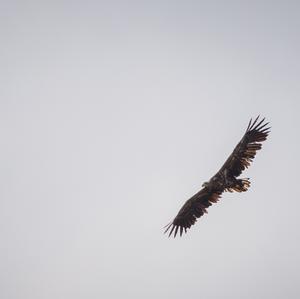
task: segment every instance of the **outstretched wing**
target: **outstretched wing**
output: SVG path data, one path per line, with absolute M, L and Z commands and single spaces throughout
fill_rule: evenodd
M 244 135 L 222 167 L 219 172 L 223 172 L 227 171 L 228 174 L 237 177 L 247 168 L 249 167 L 255 156 L 257 151 L 261 149 L 262 145 L 262 142 L 266 140 L 269 133 L 270 127 L 267 127 L 268 123 L 265 123 L 265 118 L 259 121 L 258 122 L 259 116 L 252 123 L 252 119 L 251 119 Z
M 207 213 L 206 209 L 214 203 L 217 202 L 220 197 L 222 192 L 209 192 L 207 188 L 203 188 L 197 193 L 188 200 L 186 201 L 173 221 L 166 226 L 165 233 L 169 231 L 169 238 L 174 231 L 174 239 L 176 236 L 179 229 L 180 233 L 180 237 L 184 230 L 185 231 L 193 225 L 197 220 L 197 218 L 201 217 L 205 213 Z

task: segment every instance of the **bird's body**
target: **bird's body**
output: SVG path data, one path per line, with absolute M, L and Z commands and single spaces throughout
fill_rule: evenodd
M 180 230 L 180 235 L 194 224 L 200 216 L 207 212 L 206 209 L 213 203 L 217 202 L 221 195 L 224 191 L 235 192 L 242 192 L 247 191 L 250 186 L 250 182 L 248 178 L 238 178 L 242 172 L 244 170 L 249 167 L 250 164 L 255 156 L 257 151 L 261 149 L 261 143 L 267 138 L 269 131 L 268 123 L 264 123 L 264 119 L 258 122 L 259 116 L 253 121 L 251 119 L 244 135 L 222 167 L 210 180 L 202 185 L 203 189 L 202 189 L 188 200 L 186 202 L 180 210 L 175 218 L 171 223 L 167 225 L 166 232 L 170 229 L 169 236 L 174 232 L 174 238 L 177 234 L 178 230 Z

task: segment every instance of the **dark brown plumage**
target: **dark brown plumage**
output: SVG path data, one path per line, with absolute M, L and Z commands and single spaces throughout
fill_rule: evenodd
M 171 236 L 174 231 L 174 236 L 175 238 L 179 230 L 180 235 L 189 228 L 205 213 L 207 213 L 207 208 L 214 203 L 218 201 L 224 191 L 234 192 L 232 191 L 241 192 L 247 191 L 250 185 L 250 182 L 248 178 L 239 179 L 237 178 L 245 169 L 249 167 L 255 156 L 257 151 L 261 149 L 262 145 L 261 143 L 266 140 L 271 128 L 267 127 L 268 123 L 264 123 L 265 118 L 259 121 L 259 115 L 252 123 L 252 119 L 251 119 L 244 135 L 224 164 L 218 172 L 207 182 L 203 184 L 203 189 L 202 189 L 188 200 L 185 203 L 178 213 L 174 220 L 169 224 L 166 227 L 165 233 L 169 231 L 169 236 Z

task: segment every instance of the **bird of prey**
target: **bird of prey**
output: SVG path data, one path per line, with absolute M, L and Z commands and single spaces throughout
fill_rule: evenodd
M 244 135 L 233 151 L 219 171 L 207 182 L 203 183 L 201 190 L 186 201 L 173 221 L 166 226 L 165 233 L 169 231 L 169 238 L 174 232 L 174 239 L 179 231 L 181 236 L 184 230 L 185 232 L 205 213 L 207 213 L 207 208 L 218 201 L 224 191 L 235 192 L 243 192 L 247 191 L 250 185 L 249 178 L 238 178 L 245 169 L 249 167 L 257 152 L 262 146 L 262 142 L 266 140 L 271 128 L 266 126 L 270 123 L 265 123 L 265 118 L 259 120 L 259 116 L 253 121 L 251 119 Z

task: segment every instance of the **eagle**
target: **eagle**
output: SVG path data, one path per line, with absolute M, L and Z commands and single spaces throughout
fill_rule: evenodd
M 246 130 L 243 136 L 221 168 L 208 182 L 204 182 L 201 190 L 186 201 L 172 222 L 166 225 L 165 233 L 169 232 L 169 238 L 174 232 L 174 239 L 179 231 L 181 237 L 184 230 L 185 234 L 189 228 L 196 223 L 197 219 L 207 213 L 207 208 L 219 200 L 223 192 L 243 192 L 247 191 L 250 186 L 249 178 L 238 178 L 245 169 L 249 167 L 255 156 L 257 151 L 262 148 L 262 142 L 266 140 L 268 135 L 270 132 L 270 127 L 267 127 L 269 123 L 265 122 L 265 118 L 261 119 L 259 115 L 254 121 L 250 120 Z

